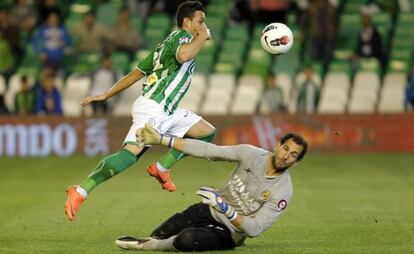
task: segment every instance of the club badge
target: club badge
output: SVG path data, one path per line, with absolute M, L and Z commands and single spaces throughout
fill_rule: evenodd
M 263 201 L 267 201 L 270 197 L 270 192 L 268 191 L 264 191 L 261 193 L 262 199 Z
M 287 201 L 283 199 L 279 201 L 277 205 L 277 206 L 280 210 L 284 210 L 287 206 Z

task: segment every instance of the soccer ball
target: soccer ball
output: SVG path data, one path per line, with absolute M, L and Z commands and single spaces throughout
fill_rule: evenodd
M 283 23 L 271 23 L 265 27 L 262 33 L 261 38 L 261 44 L 263 49 L 268 53 L 278 55 L 283 54 L 289 51 L 293 44 L 293 35 L 291 29 Z

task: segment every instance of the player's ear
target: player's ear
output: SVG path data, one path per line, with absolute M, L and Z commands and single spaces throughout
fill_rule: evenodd
M 191 19 L 187 17 L 184 17 L 183 22 L 183 27 L 187 26 L 188 27 L 192 26 L 191 25 Z

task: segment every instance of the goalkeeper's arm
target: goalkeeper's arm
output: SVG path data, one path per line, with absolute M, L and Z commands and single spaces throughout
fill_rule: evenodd
M 138 129 L 136 135 L 138 144 L 142 146 L 145 145 L 157 145 L 161 144 L 193 156 L 215 160 L 238 161 L 246 157 L 251 153 L 252 149 L 257 149 L 250 145 L 219 146 L 198 140 L 190 139 L 184 139 L 161 134 L 150 125 L 146 124 L 144 128 Z

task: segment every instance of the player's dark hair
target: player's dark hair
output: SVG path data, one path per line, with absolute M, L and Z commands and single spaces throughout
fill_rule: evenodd
M 181 28 L 183 24 L 184 18 L 187 18 L 192 19 L 196 11 L 200 11 L 205 12 L 204 8 L 201 2 L 197 1 L 188 1 L 179 5 L 176 16 L 177 24 L 178 27 Z
M 302 159 L 305 155 L 307 153 L 308 145 L 307 141 L 300 135 L 295 133 L 289 133 L 285 135 L 280 139 L 280 143 L 283 144 L 288 140 L 292 139 L 296 144 L 302 146 L 303 149 L 302 150 L 300 154 L 298 155 L 297 160 L 298 161 L 302 160 Z

